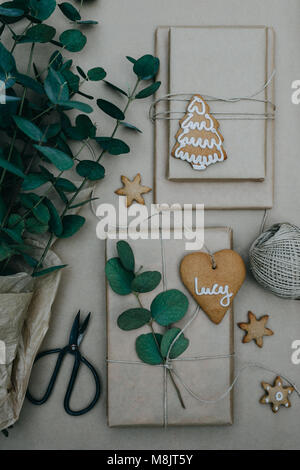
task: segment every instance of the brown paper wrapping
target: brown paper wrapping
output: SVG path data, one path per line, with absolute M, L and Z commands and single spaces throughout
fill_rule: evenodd
M 164 426 L 164 391 L 163 368 L 144 364 L 129 364 L 108 362 L 108 404 L 107 409 L 109 426 Z M 181 407 L 174 389 L 168 377 L 167 384 L 168 407 L 167 411 L 168 425 L 218 425 L 233 424 L 233 414 L 232 392 L 219 402 L 212 404 L 201 404 L 179 385 L 187 409 Z M 176 370 L 185 383 L 198 395 L 205 399 L 216 399 L 231 385 L 233 369 L 233 357 L 197 361 L 175 361 Z M 197 317 L 184 334 L 190 339 L 190 346 L 181 357 L 192 357 L 202 355 L 227 355 L 233 353 L 233 311 L 229 310 L 220 325 L 213 324 L 201 310 Z M 113 361 L 139 361 L 135 351 L 135 339 L 141 334 L 150 332 L 147 326 L 136 330 L 127 332 L 120 330 L 117 324 L 117 318 L 125 309 L 138 306 L 134 295 L 122 297 L 116 294 L 107 285 L 107 359 Z M 180 290 L 188 296 L 190 303 L 188 313 L 178 324 L 181 328 L 195 312 L 196 304 L 181 282 L 179 274 L 179 263 L 186 253 L 184 240 L 163 240 L 165 258 L 166 280 L 165 289 L 175 288 Z M 135 254 L 137 269 L 141 264 L 147 269 L 154 269 L 162 272 L 161 240 L 129 240 Z M 206 228 L 205 233 L 205 243 L 212 252 L 225 248 L 231 248 L 232 240 L 232 231 L 227 228 Z M 141 301 L 148 308 L 152 300 L 163 289 L 162 282 L 156 290 L 148 294 L 141 294 Z M 116 240 L 107 240 L 107 259 L 117 255 L 116 248 Z

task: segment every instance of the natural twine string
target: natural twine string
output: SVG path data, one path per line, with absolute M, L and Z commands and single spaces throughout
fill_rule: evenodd
M 181 96 L 188 96 L 190 97 L 199 93 L 199 91 L 195 92 L 186 92 L 170 93 L 162 96 L 154 101 L 149 108 L 149 117 L 152 122 L 156 120 L 178 120 L 178 117 L 172 117 L 172 115 L 183 115 L 186 113 L 179 111 L 169 111 L 171 110 L 155 112 L 155 111 L 158 104 L 164 102 L 189 102 L 191 98 L 178 98 Z M 239 97 L 218 97 L 200 93 L 203 98 L 206 102 L 217 102 L 236 103 L 242 101 L 247 101 L 263 103 L 271 107 L 273 111 L 277 110 L 275 104 L 268 100 L 257 99 L 256 96 L 265 91 L 275 76 L 276 70 L 274 70 L 266 82 L 261 88 L 251 95 Z M 211 114 L 215 116 L 221 116 L 217 118 L 220 120 L 275 120 L 275 112 L 256 113 L 242 112 L 216 112 Z

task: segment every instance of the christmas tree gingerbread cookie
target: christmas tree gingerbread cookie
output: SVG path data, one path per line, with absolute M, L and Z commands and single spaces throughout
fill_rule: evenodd
M 187 108 L 187 112 L 183 118 L 179 121 L 180 127 L 175 137 L 176 141 L 171 153 L 173 157 L 186 161 L 196 170 L 204 170 L 210 165 L 218 162 L 222 162 L 227 159 L 227 155 L 223 147 L 224 138 L 219 131 L 219 122 L 210 114 L 210 110 L 208 105 L 200 95 L 193 95 Z

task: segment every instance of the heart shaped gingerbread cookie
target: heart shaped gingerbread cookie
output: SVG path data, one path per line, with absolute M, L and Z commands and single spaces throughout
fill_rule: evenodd
M 199 305 L 208 316 L 213 323 L 219 324 L 232 304 L 233 299 L 244 282 L 246 275 L 246 268 L 243 260 L 239 254 L 232 250 L 228 249 L 224 249 L 213 254 L 216 265 L 214 269 L 211 256 L 203 252 L 197 252 L 186 255 L 181 262 L 180 269 L 181 280 Z

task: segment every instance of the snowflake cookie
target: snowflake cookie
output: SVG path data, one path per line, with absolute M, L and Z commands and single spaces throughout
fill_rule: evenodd
M 267 383 L 263 382 L 261 384 L 266 393 L 260 400 L 260 403 L 265 404 L 271 404 L 273 413 L 277 413 L 280 407 L 283 406 L 287 408 L 291 407 L 291 404 L 289 400 L 289 396 L 291 395 L 295 388 L 291 386 L 283 386 L 281 377 L 277 375 L 273 386 Z

